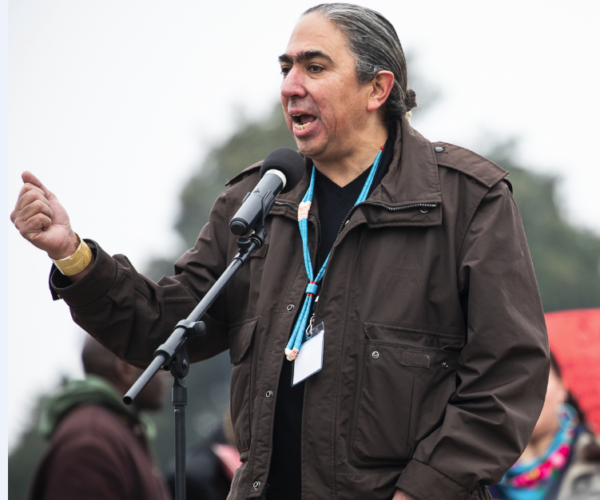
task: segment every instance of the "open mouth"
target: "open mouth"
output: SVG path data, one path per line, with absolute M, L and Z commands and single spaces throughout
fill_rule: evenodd
M 297 114 L 291 115 L 293 122 L 294 128 L 297 130 L 303 130 L 307 128 L 316 118 L 315 116 L 308 114 Z

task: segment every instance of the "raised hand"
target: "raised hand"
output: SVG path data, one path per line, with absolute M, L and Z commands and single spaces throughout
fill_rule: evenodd
M 47 252 L 50 257 L 57 260 L 70 256 L 77 250 L 79 243 L 78 237 L 71 228 L 69 218 L 67 213 L 54 194 L 45 187 L 32 173 L 25 171 L 22 175 L 24 185 L 19 195 L 15 208 L 11 214 L 11 220 L 24 238 L 37 247 Z

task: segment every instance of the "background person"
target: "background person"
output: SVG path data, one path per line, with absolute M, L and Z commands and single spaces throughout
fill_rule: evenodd
M 46 402 L 42 410 L 40 422 L 40 432 L 50 440 L 32 481 L 29 500 L 170 500 L 170 495 L 160 472 L 153 463 L 150 453 L 146 425 L 139 412 L 146 410 L 159 410 L 164 403 L 166 386 L 161 374 L 155 376 L 138 396 L 131 407 L 123 404 L 121 398 L 141 373 L 140 369 L 134 367 L 116 357 L 91 337 L 87 337 L 82 354 L 82 360 L 86 378 L 70 382 Z
M 591 500 L 600 498 L 600 444 L 596 436 L 590 431 L 578 404 L 570 394 L 561 376 L 560 368 L 552 355 L 550 373 L 545 403 L 528 445 L 519 460 L 508 472 L 500 483 L 489 488 L 494 500 Z

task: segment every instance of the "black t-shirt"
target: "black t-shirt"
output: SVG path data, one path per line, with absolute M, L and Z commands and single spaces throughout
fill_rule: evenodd
M 304 391 L 304 381 L 292 387 L 292 363 L 285 359 L 280 375 L 274 420 L 272 456 L 268 481 L 269 487 L 266 493 L 267 500 L 301 500 L 301 432 Z M 314 194 L 318 208 L 318 216 L 321 226 L 321 239 L 317 251 L 317 262 L 314 266 L 315 276 L 331 250 L 344 221 L 356 202 L 373 166 L 371 166 L 345 187 L 340 187 L 316 169 Z M 381 159 L 370 190 L 370 194 L 381 181 L 389 169 L 393 156 L 393 151 L 396 135 L 392 128 L 385 144 Z

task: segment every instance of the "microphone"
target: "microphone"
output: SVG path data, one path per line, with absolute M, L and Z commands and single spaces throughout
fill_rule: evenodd
M 295 151 L 288 148 L 278 148 L 271 152 L 264 161 L 260 170 L 261 179 L 253 191 L 248 193 L 245 197 L 240 208 L 230 222 L 230 231 L 239 237 L 245 235 L 259 223 L 263 221 L 271 209 L 276 197 L 280 192 L 284 193 L 293 189 L 302 179 L 304 172 L 304 159 Z

